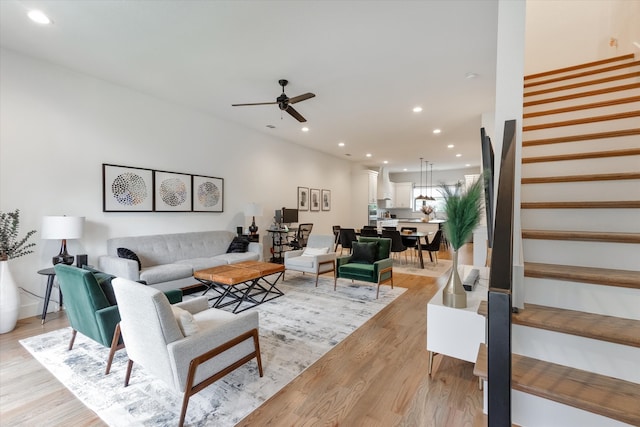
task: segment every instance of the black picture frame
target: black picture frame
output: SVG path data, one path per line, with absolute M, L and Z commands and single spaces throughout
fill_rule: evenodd
M 224 178 L 216 177 L 197 175 L 192 175 L 192 196 L 193 212 L 224 212 Z
M 103 212 L 152 212 L 154 208 L 154 174 L 152 169 L 141 168 L 102 163 L 103 187 Z

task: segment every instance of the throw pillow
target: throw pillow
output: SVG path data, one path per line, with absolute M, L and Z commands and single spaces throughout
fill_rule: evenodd
M 192 314 L 188 311 L 179 307 L 175 306 L 171 306 L 174 316 L 176 320 L 181 331 L 185 337 L 192 335 L 198 332 L 199 328 Z
M 351 263 L 374 264 L 375 258 L 377 251 L 378 242 L 353 242 L 352 255 L 350 261 Z
M 329 248 L 312 248 L 306 247 L 308 248 L 305 248 L 303 253 L 302 256 L 314 256 L 318 255 L 327 254 L 329 250 Z
M 228 248 L 227 253 L 243 253 L 248 251 L 249 241 L 246 237 L 238 236 L 233 239 Z
M 141 266 L 141 262 L 136 253 L 129 249 L 125 248 L 117 248 L 117 253 L 120 258 L 124 258 L 132 260 L 135 260 L 138 264 L 138 270 L 140 271 L 142 267 Z

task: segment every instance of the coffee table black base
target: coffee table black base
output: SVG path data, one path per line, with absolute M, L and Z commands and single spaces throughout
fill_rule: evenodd
M 217 294 L 208 299 L 213 302 L 212 308 L 223 308 L 235 304 L 232 313 L 239 313 L 256 306 L 284 295 L 282 291 L 276 287 L 276 282 L 282 277 L 283 271 L 270 276 L 277 274 L 275 280 L 269 281 L 266 276 L 261 277 L 233 285 L 222 284 L 202 279 L 197 279 L 208 288 L 201 294 L 204 296 L 211 290 Z

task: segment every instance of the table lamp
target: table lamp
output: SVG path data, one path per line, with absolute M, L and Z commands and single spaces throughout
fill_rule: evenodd
M 42 222 L 42 228 L 41 239 L 61 239 L 61 244 L 60 253 L 52 258 L 53 265 L 60 263 L 71 265 L 74 260 L 74 256 L 68 255 L 66 243 L 67 239 L 78 239 L 82 237 L 84 225 L 85 217 L 65 216 L 44 216 Z
M 252 223 L 250 227 L 249 226 L 249 231 L 251 235 L 257 235 L 258 228 L 255 223 L 255 216 L 263 216 L 263 209 L 261 205 L 256 203 L 248 203 L 245 208 L 244 212 L 246 217 L 251 216 L 252 218 Z

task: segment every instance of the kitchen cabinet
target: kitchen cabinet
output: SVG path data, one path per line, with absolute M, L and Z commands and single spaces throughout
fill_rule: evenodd
M 395 183 L 393 205 L 394 208 L 412 208 L 413 203 L 412 202 L 413 198 L 412 196 L 413 188 L 413 184 L 410 182 L 399 182 Z
M 368 170 L 367 172 L 368 174 L 368 204 L 376 204 L 377 200 L 377 180 L 378 174 L 377 172 Z
M 369 220 L 369 205 L 375 205 L 377 194 L 377 171 L 364 170 L 357 170 L 352 172 L 351 189 L 351 220 L 338 224 L 344 227 L 350 226 L 359 228 L 363 225 L 368 224 Z

